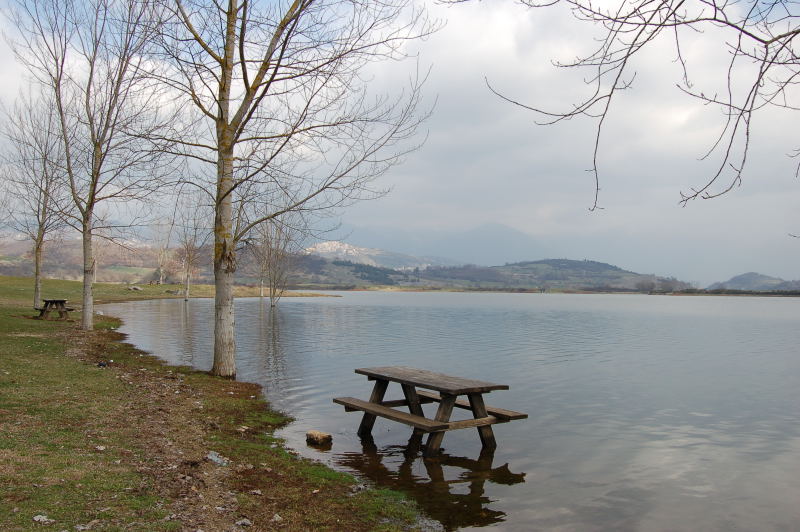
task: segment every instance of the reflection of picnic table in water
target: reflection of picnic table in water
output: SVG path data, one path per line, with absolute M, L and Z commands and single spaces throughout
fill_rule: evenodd
M 362 438 L 363 453 L 345 453 L 336 458 L 337 464 L 359 472 L 363 476 L 379 485 L 403 491 L 415 499 L 428 515 L 440 521 L 449 530 L 470 526 L 483 526 L 504 521 L 506 513 L 489 508 L 492 500 L 484 494 L 486 482 L 505 485 L 511 485 L 524 482 L 525 473 L 511 473 L 507 463 L 493 468 L 494 449 L 484 448 L 477 459 L 454 456 L 442 453 L 435 459 L 417 459 L 422 435 L 411 436 L 408 446 L 391 446 L 378 450 L 371 438 Z M 446 478 L 444 467 L 464 470 L 453 478 Z M 424 466 L 427 477 L 414 474 L 416 463 Z M 395 472 L 388 465 L 401 457 L 402 461 Z

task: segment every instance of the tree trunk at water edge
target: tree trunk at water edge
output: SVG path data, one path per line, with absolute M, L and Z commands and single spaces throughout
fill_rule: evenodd
M 184 299 L 188 301 L 188 300 L 190 296 L 190 281 L 191 275 L 190 271 L 187 270 L 185 275 L 184 288 Z
M 233 148 L 219 150 L 218 168 L 219 184 L 218 182 L 214 231 L 215 314 L 214 341 L 214 361 L 212 369 L 213 375 L 235 379 L 236 374 L 235 353 L 233 284 L 236 268 L 235 241 L 233 227 L 232 188 L 233 180 Z M 220 137 L 226 137 L 230 133 L 226 130 L 221 132 Z
M 39 307 L 41 303 L 41 267 L 43 243 L 41 239 L 37 239 L 34 244 L 34 308 Z
M 81 328 L 87 331 L 93 330 L 93 281 L 95 265 L 93 255 L 91 222 L 84 221 L 82 230 L 83 246 L 83 290 Z

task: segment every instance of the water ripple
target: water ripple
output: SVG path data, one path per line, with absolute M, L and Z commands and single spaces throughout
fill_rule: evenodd
M 281 434 L 303 454 L 412 494 L 450 529 L 496 525 L 504 530 L 655 530 L 792 529 L 799 521 L 800 481 L 795 473 L 800 444 L 800 299 L 502 294 L 414 294 L 346 293 L 341 298 L 285 299 L 275 311 L 257 299 L 237 300 L 237 361 L 240 378 L 261 383 L 274 405 L 299 419 Z M 438 468 L 408 453 L 409 429 L 380 419 L 370 443 L 355 437 L 359 415 L 346 414 L 329 400 L 336 395 L 368 396 L 371 384 L 352 370 L 359 366 L 401 364 L 510 384 L 511 390 L 491 394 L 490 403 L 529 412 L 529 420 L 494 426 L 499 446 L 494 456 L 482 455 L 476 434 L 469 430 L 448 433 L 444 440 L 445 458 Z M 174 363 L 211 368 L 211 300 L 167 301 L 107 305 L 105 310 L 126 320 L 123 329 L 134 343 Z M 304 433 L 311 427 L 336 434 L 333 450 L 323 453 L 304 446 Z M 390 388 L 391 397 L 400 397 L 399 389 Z

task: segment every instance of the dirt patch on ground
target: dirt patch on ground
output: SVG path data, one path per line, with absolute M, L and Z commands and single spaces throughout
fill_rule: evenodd
M 96 445 L 93 452 L 110 452 L 103 434 L 112 431 L 128 434 L 129 448 L 114 450 L 123 456 L 118 462 L 152 479 L 159 498 L 167 502 L 168 520 L 174 522 L 180 530 L 203 531 L 256 530 L 376 530 L 376 522 L 383 522 L 379 529 L 396 530 L 406 528 L 388 519 L 365 515 L 362 507 L 377 504 L 349 482 L 300 473 L 309 466 L 276 443 L 270 443 L 269 434 L 278 426 L 270 421 L 277 415 L 267 410 L 257 385 L 209 377 L 185 368 L 171 368 L 119 341 L 124 337 L 113 331 L 95 331 L 89 334 L 71 329 L 64 333 L 66 355 L 80 359 L 98 371 L 110 371 L 125 390 L 126 400 L 111 422 L 105 420 L 101 426 L 88 426 L 83 429 Z
M 236 511 L 235 494 L 224 488 L 235 472 L 233 467 L 217 465 L 205 458 L 211 450 L 206 438 L 205 420 L 201 414 L 203 394 L 184 383 L 184 376 L 168 370 L 156 372 L 150 366 L 132 367 L 113 362 L 107 351 L 108 342 L 114 339 L 110 333 L 95 333 L 89 336 L 74 332 L 68 335 L 70 347 L 65 354 L 76 357 L 105 371 L 112 371 L 121 384 L 128 389 L 128 401 L 121 406 L 122 414 L 116 418 L 118 426 L 113 428 L 136 432 L 134 443 L 137 449 L 122 453 L 137 471 L 153 478 L 159 496 L 172 501 L 172 512 L 170 518 L 181 522 L 184 529 L 223 530 L 231 529 L 239 517 Z

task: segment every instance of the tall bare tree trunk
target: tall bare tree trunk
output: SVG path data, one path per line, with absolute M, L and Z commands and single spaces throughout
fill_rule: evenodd
M 82 229 L 83 247 L 83 298 L 81 328 L 87 331 L 93 330 L 93 281 L 95 266 L 93 254 L 92 238 L 91 213 L 87 220 L 85 216 Z
M 34 248 L 33 252 L 34 258 L 34 307 L 39 307 L 41 300 L 41 269 L 44 233 L 40 230 L 34 243 Z
M 217 147 L 217 190 L 214 231 L 215 314 L 213 375 L 235 379 L 236 374 L 235 353 L 235 333 L 233 285 L 236 267 L 235 240 L 233 220 L 234 148 L 234 131 L 230 124 L 231 89 L 233 76 L 233 60 L 236 40 L 237 2 L 231 0 L 228 7 L 221 75 L 219 79 L 218 116 L 216 121 Z
M 213 375 L 231 378 L 236 376 L 235 354 L 233 285 L 236 263 L 231 190 L 232 186 L 233 160 L 233 150 L 228 143 L 229 147 L 220 149 L 219 154 L 218 169 L 220 177 L 217 194 L 214 237 L 215 311 L 214 346 L 214 363 L 212 369 Z M 225 129 L 219 136 L 230 136 Z
M 184 300 L 188 301 L 190 296 L 190 286 L 191 272 L 188 266 L 185 272 L 184 285 Z

